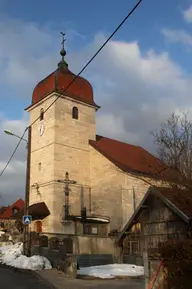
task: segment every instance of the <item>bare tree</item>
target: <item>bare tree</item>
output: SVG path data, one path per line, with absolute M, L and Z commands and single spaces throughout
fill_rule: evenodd
M 188 118 L 188 113 L 181 113 L 179 114 L 173 113 L 165 122 L 161 124 L 160 128 L 151 133 L 154 137 L 154 142 L 157 146 L 157 152 L 160 159 L 168 166 L 179 170 L 182 174 L 188 180 L 192 180 L 192 122 Z

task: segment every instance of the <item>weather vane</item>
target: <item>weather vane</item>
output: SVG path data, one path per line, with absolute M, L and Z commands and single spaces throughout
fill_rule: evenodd
M 63 66 L 61 67 L 68 67 L 68 65 L 64 58 L 66 54 L 65 47 L 64 49 L 64 44 L 66 40 L 65 37 L 65 33 L 61 32 L 60 33 L 62 37 L 62 41 L 61 42 L 62 48 L 60 52 L 60 54 L 62 57 L 62 58 L 58 65 L 59 67 Z
M 64 49 L 64 42 L 66 41 L 65 37 L 65 33 L 61 32 L 60 32 L 62 36 L 62 42 L 61 43 L 63 51 Z

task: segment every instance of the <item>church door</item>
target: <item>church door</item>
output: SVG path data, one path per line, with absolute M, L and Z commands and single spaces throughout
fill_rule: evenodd
M 42 231 L 42 222 L 41 221 L 37 221 L 35 224 L 35 230 L 37 233 L 41 233 Z

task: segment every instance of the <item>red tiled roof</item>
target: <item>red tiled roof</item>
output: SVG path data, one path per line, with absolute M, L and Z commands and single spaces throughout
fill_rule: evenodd
M 7 208 L 0 216 L 0 219 L 7 219 L 11 217 L 12 215 L 12 209 L 15 207 L 19 209 L 17 210 L 19 210 L 23 209 L 25 204 L 23 200 L 22 199 L 18 199 L 15 203 L 8 207 Z
M 31 215 L 33 220 L 40 219 L 42 219 L 50 215 L 50 212 L 45 202 L 39 202 L 41 203 L 36 203 L 29 206 L 28 210 L 28 214 Z M 21 219 L 24 214 L 24 208 L 18 212 L 13 215 L 13 219 Z
M 188 217 L 191 218 L 192 216 L 192 191 L 184 189 L 172 188 L 157 188 L 160 194 L 173 204 L 176 207 Z
M 142 147 L 129 144 L 112 139 L 97 135 L 96 141 L 91 140 L 89 141 L 90 145 L 100 152 L 103 155 L 107 158 L 122 170 L 126 172 L 132 172 L 150 175 L 162 175 L 164 171 L 168 169 L 158 158 L 154 156 L 144 149 Z
M 8 207 L 6 206 L 4 206 L 0 208 L 0 217 Z
M 76 75 L 71 72 L 68 68 L 69 67 L 64 67 L 60 66 L 57 70 L 52 73 L 44 79 L 38 83 L 34 89 L 32 97 L 32 105 L 36 104 L 37 103 L 53 92 L 62 93 L 65 88 L 67 88 L 65 92 L 63 94 L 72 98 L 83 102 L 97 107 L 100 107 L 95 104 L 93 96 L 93 90 L 91 84 L 85 79 L 79 76 L 76 79 L 68 88 L 69 83 L 71 83 Z

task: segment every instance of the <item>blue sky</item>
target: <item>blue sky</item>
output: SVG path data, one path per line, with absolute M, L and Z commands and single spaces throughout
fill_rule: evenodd
M 93 85 L 95 101 L 102 107 L 97 114 L 97 133 L 144 147 L 150 151 L 154 152 L 154 146 L 150 131 L 157 128 L 173 111 L 187 110 L 192 120 L 192 100 L 191 96 L 192 84 L 192 0 L 178 0 L 166 1 L 144 0 L 140 6 L 83 74 Z M 59 53 L 61 45 L 60 31 L 66 32 L 67 61 L 71 70 L 76 73 L 80 70 L 136 3 L 136 0 L 125 0 L 95 1 L 89 0 L 60 1 L 42 0 L 38 1 L 8 0 L 0 0 L 0 101 L 0 152 L 0 172 L 6 163 L 13 150 L 17 140 L 2 133 L 4 129 L 10 129 L 20 135 L 28 124 L 28 114 L 24 112 L 24 108 L 30 105 L 33 88 L 42 79 L 55 70 L 60 59 Z M 0 194 L 3 203 L 10 202 L 19 196 L 23 196 L 24 186 L 26 151 L 22 144 L 1 180 L 0 185 Z
M 59 48 L 60 37 L 59 32 L 73 30 L 82 36 L 74 35 L 67 35 L 68 42 L 67 45 L 70 51 L 76 51 L 91 41 L 96 33 L 101 32 L 106 33 L 108 36 L 111 32 L 136 2 L 135 0 L 128 1 L 124 0 L 116 1 L 117 0 L 105 1 L 92 1 L 88 0 L 80 1 L 55 1 L 48 0 L 35 1 L 20 1 L 7 0 L 5 1 L 0 1 L 0 5 L 2 18 L 6 18 L 20 20 L 26 23 L 33 23 L 38 27 L 42 27 L 52 33 L 59 43 L 52 43 L 52 48 L 48 45 L 45 49 Z M 191 64 L 190 57 L 185 48 L 180 44 L 173 47 L 167 43 L 160 32 L 162 28 L 167 27 L 177 29 L 192 29 L 183 19 L 181 11 L 189 7 L 190 1 L 182 1 L 177 0 L 171 1 L 160 1 L 144 0 L 139 9 L 135 12 L 114 37 L 117 40 L 131 41 L 138 40 L 143 54 L 149 49 L 152 48 L 159 52 L 166 50 L 170 53 L 172 59 L 176 60 L 178 64 L 183 66 L 187 73 L 191 73 Z M 0 109 L 10 118 L 20 117 L 22 113 L 23 108 L 29 103 L 32 90 L 29 90 L 29 94 L 24 99 L 20 97 L 20 93 L 9 85 L 1 83 L 0 88 L 1 94 L 3 98 L 3 103 Z M 15 43 L 10 41 L 13 51 Z M 10 100 L 14 105 L 10 108 Z

